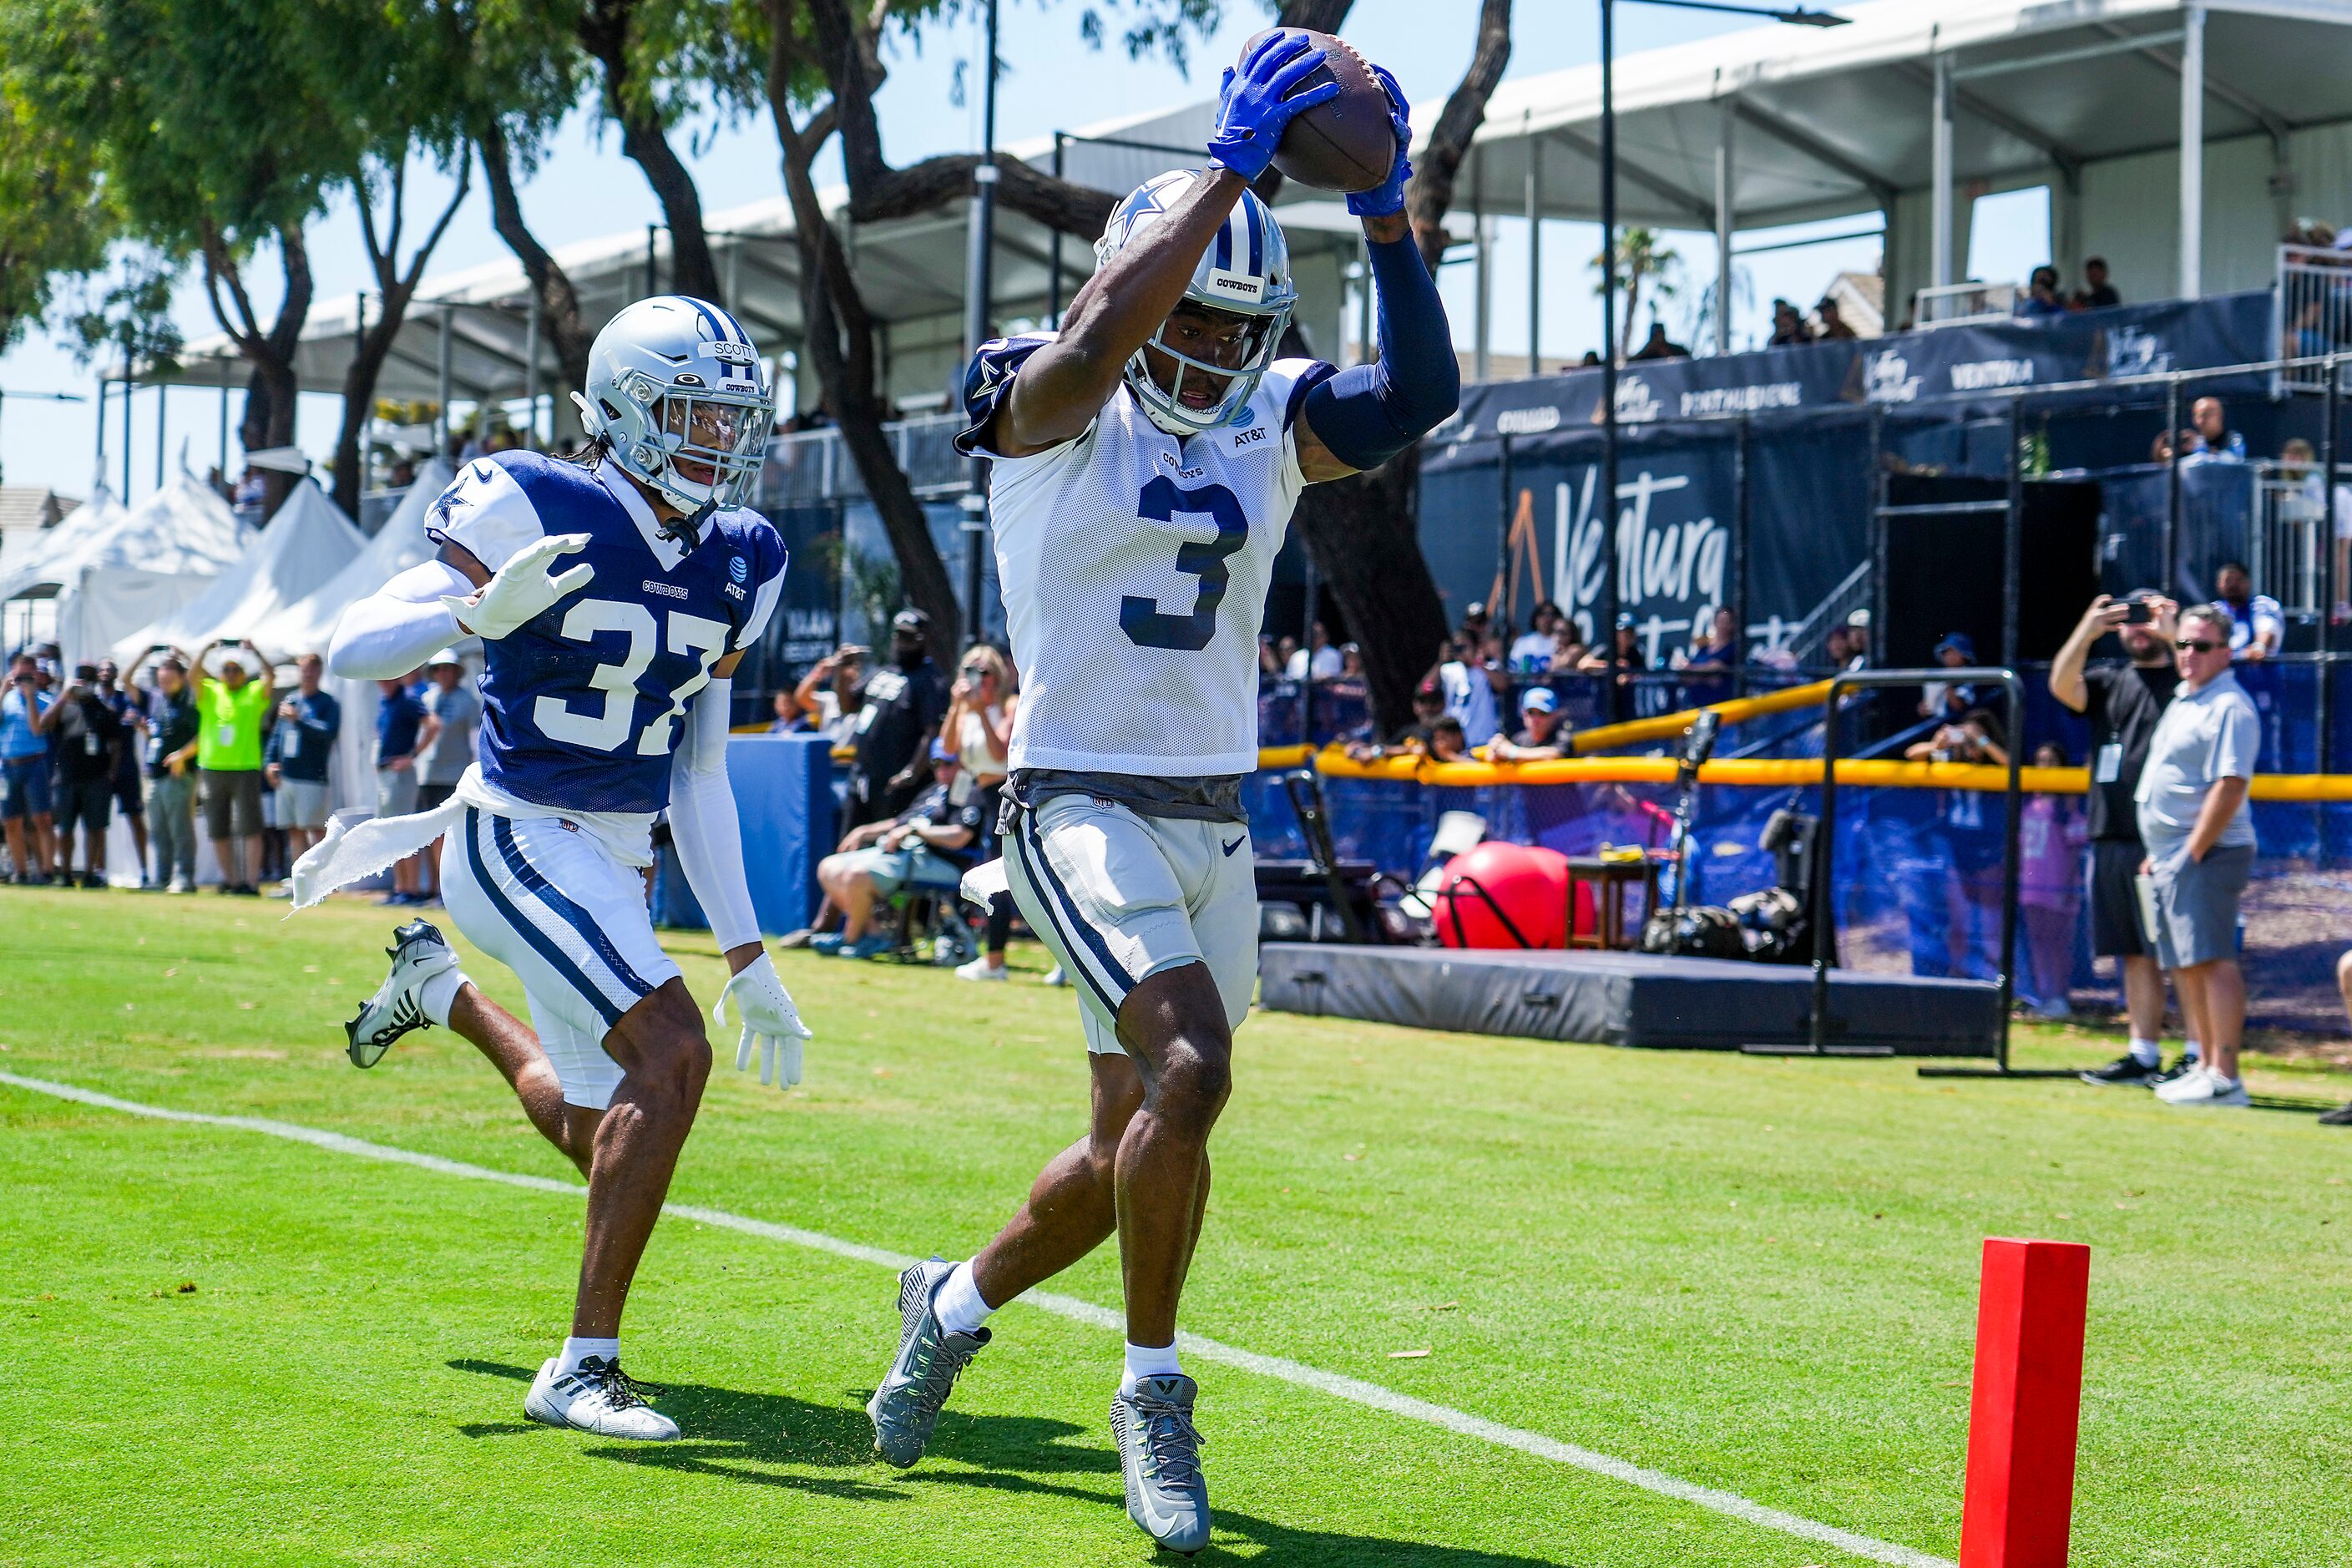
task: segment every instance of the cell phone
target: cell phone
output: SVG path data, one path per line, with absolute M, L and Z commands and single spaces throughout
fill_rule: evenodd
M 2152 622 L 2153 615 L 2149 605 L 2144 601 L 2134 601 L 2126 604 L 2123 625 L 2145 625 Z

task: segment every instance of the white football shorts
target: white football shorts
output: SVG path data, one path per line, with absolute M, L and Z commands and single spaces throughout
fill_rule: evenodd
M 440 860 L 442 896 L 454 922 L 469 942 L 522 978 L 535 1031 L 562 1083 L 566 1104 L 606 1109 L 623 1074 L 602 1043 L 622 1016 L 680 971 L 655 939 L 642 874 L 614 858 L 593 836 L 558 818 L 514 819 L 469 805 L 460 825 L 446 836 Z
M 1249 833 L 1240 824 L 1143 816 L 1122 805 L 1086 795 L 1057 795 L 1033 810 L 1017 810 L 1004 837 L 1007 881 L 1024 920 L 1053 952 L 1077 992 L 1088 1051 L 1100 1054 L 1124 1054 L 1115 1029 L 1124 999 L 1147 977 L 1186 963 L 1205 962 L 1224 1002 L 1229 1026 L 1238 1028 L 1247 1014 L 1257 977 L 1258 907 Z

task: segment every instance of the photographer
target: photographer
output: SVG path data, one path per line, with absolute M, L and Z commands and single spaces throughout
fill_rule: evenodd
M 2093 954 L 2117 959 L 2130 1033 L 2126 1053 L 2083 1077 L 2094 1085 L 2152 1086 L 2182 1075 L 2192 1063 L 2197 1042 L 2168 1074 L 2162 1067 L 2159 1043 L 2165 1010 L 2165 977 L 2141 921 L 2136 878 L 2147 851 L 2142 844 L 2134 798 L 2158 721 L 2180 681 L 2171 656 L 2179 609 L 2170 599 L 2142 589 L 2119 600 L 2102 595 L 2093 600 L 2053 662 L 2048 689 L 2058 702 L 2088 721 L 2090 784 L 2086 814 L 2092 855 L 2089 885 Z M 2118 637 L 2130 662 L 2121 667 L 2084 668 L 2092 646 L 2111 632 Z
M 810 727 L 835 747 L 852 742 L 863 700 L 860 689 L 869 652 L 860 645 L 843 643 L 831 654 L 818 661 L 789 697 L 794 712 L 806 718 Z
M 218 678 L 209 675 L 201 660 L 182 656 L 194 679 L 199 726 L 196 756 L 206 829 L 221 870 L 224 894 L 257 896 L 261 831 L 262 752 L 275 698 L 271 667 L 251 642 L 221 638 L 211 646 L 230 650 L 222 659 Z M 259 675 L 248 678 L 247 659 Z
M 15 881 L 20 885 L 47 882 L 52 859 L 50 766 L 47 731 L 54 702 L 39 688 L 35 659 L 28 654 L 17 654 L 11 661 L 5 694 L 0 696 L 0 776 L 5 776 L 5 795 L 0 795 L 0 812 Z
M 52 713 L 50 727 L 57 738 L 55 783 L 57 849 L 56 879 L 60 886 L 73 887 L 72 847 L 76 824 L 80 826 L 85 867 L 80 885 L 90 889 L 105 887 L 106 837 L 110 824 L 114 778 L 124 742 L 124 728 L 98 686 L 98 667 L 85 663 L 78 665 Z

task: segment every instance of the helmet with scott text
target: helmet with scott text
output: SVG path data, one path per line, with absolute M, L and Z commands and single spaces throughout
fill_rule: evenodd
M 774 415 L 774 396 L 758 350 L 741 325 L 722 308 L 690 297 L 673 295 L 643 299 L 623 309 L 600 331 L 591 348 L 584 390 L 574 395 L 587 434 L 603 445 L 616 464 L 687 517 L 686 533 L 698 533 L 701 520 L 717 508 L 741 504 L 749 498 L 760 473 Z
M 1146 346 L 1131 356 L 1124 372 L 1127 384 L 1155 425 L 1180 437 L 1214 428 L 1237 416 L 1275 360 L 1297 298 L 1283 232 L 1264 203 L 1246 189 L 1200 258 L 1184 294 L 1184 304 L 1241 319 L 1245 328 L 1235 363 L 1219 363 L 1186 352 L 1170 341 L 1169 322 L 1161 322 Z M 1150 232 L 1152 223 L 1178 205 L 1202 174 L 1195 170 L 1162 174 L 1137 189 L 1116 208 L 1095 248 L 1099 266 Z M 1173 384 L 1163 386 L 1152 373 L 1147 355 L 1154 349 L 1174 363 Z

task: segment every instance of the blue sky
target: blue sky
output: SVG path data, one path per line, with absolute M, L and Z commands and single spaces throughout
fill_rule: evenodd
M 1197 46 L 1190 79 L 1161 59 L 1130 64 L 1114 46 L 1097 55 L 1079 40 L 1079 0 L 1003 0 L 999 141 L 1013 142 L 1208 95 L 1222 65 L 1265 20 L 1258 0 L 1229 0 L 1220 33 Z M 56 405 L 13 395 L 0 409 L 0 472 L 10 484 L 46 484 L 77 497 L 89 492 L 95 448 L 94 370 L 81 368 L 53 339 L 37 332 L 0 360 L 0 391 L 79 393 L 85 402 Z M 584 112 L 572 117 L 520 199 L 538 237 L 552 246 L 638 226 L 658 218 L 657 205 L 610 132 Z M 936 28 L 918 50 L 899 49 L 879 102 L 887 154 L 896 162 L 977 146 L 978 104 L 950 102 L 956 67 L 979 54 L 974 26 Z M 1477 0 L 1358 0 L 1345 32 L 1363 53 L 1390 66 L 1414 101 L 1442 100 L 1458 79 L 1471 51 Z M 772 133 L 762 118 L 702 126 L 676 139 L 689 156 L 707 211 L 763 198 L 780 191 Z M 1589 259 L 1600 247 L 1592 226 L 1552 224 L 1545 231 L 1545 355 L 1571 360 L 1600 339 Z M 1759 333 L 1771 298 L 1814 299 L 1838 270 L 1874 268 L 1879 243 L 1872 238 L 1757 256 L 1746 261 L 1755 306 L 1735 318 L 1735 342 Z M 1531 75 L 1592 61 L 1598 48 L 1592 0 L 1536 0 L 1518 5 L 1509 77 Z M 2028 191 L 1979 203 L 1972 238 L 1969 275 L 2016 278 L 2047 256 L 2046 196 Z M 320 299 L 342 298 L 369 285 L 356 217 L 346 200 L 313 221 L 310 243 Z M 1496 250 L 1494 348 L 1499 353 L 1525 352 L 1528 247 L 1524 223 L 1503 222 Z M 1620 56 L 1751 25 L 1736 17 L 1620 4 Z M 187 388 L 169 394 L 166 458 L 204 471 L 219 447 L 220 396 Z M 478 180 L 428 269 L 440 273 L 511 258 L 494 232 Z M 1688 309 L 1715 273 L 1711 236 L 1677 234 L 1672 242 L 1685 259 L 1685 301 L 1668 308 L 1669 330 L 1685 337 Z M 156 391 L 140 393 L 132 414 L 133 500 L 155 484 Z M 306 395 L 297 439 L 316 458 L 331 450 L 339 415 L 333 396 Z M 1469 341 L 1470 268 L 1455 265 L 1442 279 L 1461 342 Z M 192 338 L 217 330 L 194 281 L 181 288 L 176 315 Z M 412 180 L 412 214 L 437 209 L 451 185 L 439 176 Z M 109 431 L 110 476 L 120 483 L 120 401 Z M 1843 218 L 1814 231 L 1848 232 L 1862 225 Z

